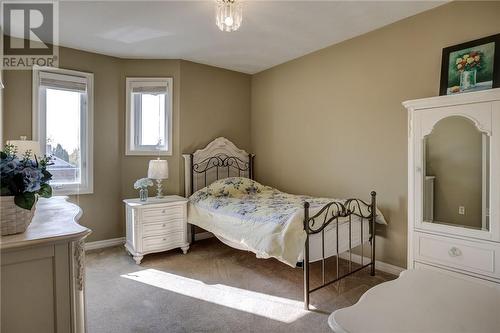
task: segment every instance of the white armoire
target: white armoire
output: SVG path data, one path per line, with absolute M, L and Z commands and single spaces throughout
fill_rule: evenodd
M 500 287 L 500 102 L 500 88 L 482 91 L 408 101 L 403 103 L 408 111 L 408 268 L 422 268 L 435 269 Z

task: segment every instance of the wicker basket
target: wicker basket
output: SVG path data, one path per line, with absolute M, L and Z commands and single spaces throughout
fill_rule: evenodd
M 31 210 L 24 209 L 17 206 L 14 201 L 14 196 L 0 196 L 0 205 L 1 213 L 0 211 L 1 234 L 3 236 L 20 233 L 24 232 L 27 228 L 31 222 L 35 213 L 36 203 L 33 206 Z

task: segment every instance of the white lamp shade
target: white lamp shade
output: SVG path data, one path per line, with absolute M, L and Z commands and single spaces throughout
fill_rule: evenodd
M 149 161 L 148 176 L 148 178 L 153 179 L 167 179 L 168 177 L 168 164 L 167 160 L 156 159 L 158 160 L 153 160 Z
M 26 151 L 31 150 L 32 154 L 31 157 L 32 159 L 34 154 L 35 155 L 40 158 L 41 154 L 40 149 L 40 145 L 39 141 L 23 140 L 10 140 L 6 142 L 8 143 L 7 144 L 13 145 L 17 148 L 17 152 L 16 155 L 21 157 Z

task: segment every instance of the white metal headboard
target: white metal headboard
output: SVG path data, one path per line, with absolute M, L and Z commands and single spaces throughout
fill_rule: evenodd
M 191 154 L 183 154 L 185 175 L 185 196 L 188 197 L 193 193 L 217 180 L 226 178 L 239 176 L 253 179 L 253 163 L 254 155 L 236 147 L 231 141 L 223 137 L 219 137 L 208 144 L 205 148 L 198 150 Z

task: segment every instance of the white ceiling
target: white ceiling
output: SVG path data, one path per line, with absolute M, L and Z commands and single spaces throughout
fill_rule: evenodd
M 184 59 L 252 74 L 325 47 L 370 31 L 437 6 L 444 2 L 416 1 L 370 1 L 366 2 L 350 1 L 243 1 L 243 23 L 238 31 L 230 33 L 219 31 L 214 22 L 214 1 L 61 1 L 59 11 L 60 45 L 119 57 L 136 58 Z

